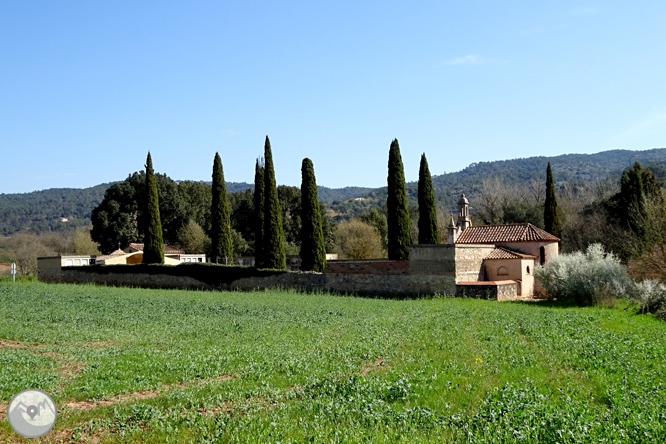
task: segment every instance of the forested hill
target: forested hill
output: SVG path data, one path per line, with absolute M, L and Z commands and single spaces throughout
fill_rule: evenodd
M 637 161 L 651 169 L 661 181 L 666 180 L 666 148 L 641 151 L 617 150 L 606 151 L 594 154 L 571 154 L 549 157 L 541 156 L 508 160 L 473 163 L 461 171 L 437 175 L 434 167 L 430 165 L 438 205 L 446 209 L 454 210 L 458 199 L 463 192 L 470 198 L 478 195 L 484 178 L 500 177 L 510 183 L 528 183 L 533 180 L 545 181 L 547 163 L 551 162 L 555 181 L 558 186 L 568 182 L 595 182 L 615 175 L 619 177 L 622 171 Z M 364 196 L 364 201 L 349 201 L 336 202 L 331 206 L 340 213 L 358 214 L 371 208 L 386 203 L 386 187 L 373 190 Z M 416 204 L 417 196 L 417 182 L 407 183 L 409 204 Z
M 89 226 L 91 210 L 102 201 L 105 191 L 112 183 L 107 183 L 84 189 L 57 188 L 27 193 L 13 194 L 0 194 L 0 234 L 7 235 L 23 229 L 30 228 L 38 232 L 52 230 L 61 230 L 73 227 Z M 62 218 L 69 219 L 63 223 Z
M 661 181 L 666 180 L 666 148 L 641 151 L 615 150 L 592 154 L 572 154 L 550 157 L 542 156 L 509 160 L 473 163 L 461 171 L 438 175 L 432 165 L 433 181 L 439 206 L 450 209 L 455 208 L 455 203 L 462 192 L 471 198 L 478 194 L 483 179 L 500 176 L 509 182 L 528 182 L 534 179 L 545 181 L 546 163 L 551 162 L 556 183 L 560 185 L 566 182 L 587 182 L 605 179 L 610 175 L 620 175 L 623 169 L 638 161 L 652 169 Z M 36 231 L 59 230 L 89 225 L 91 212 L 101 201 L 107 188 L 113 184 L 107 183 L 84 189 L 61 188 L 18 194 L 0 194 L 0 235 L 8 235 L 27 227 Z M 386 188 L 347 187 L 338 189 L 319 187 L 319 199 L 341 213 L 355 214 L 386 202 Z M 227 191 L 231 193 L 253 188 L 253 184 L 228 182 Z M 408 196 L 411 204 L 416 204 L 416 182 L 408 184 Z M 68 222 L 62 222 L 61 218 L 67 218 Z
M 105 183 L 93 187 L 81 189 L 69 188 L 56 188 L 26 193 L 8 194 L 0 194 L 0 235 L 6 236 L 24 229 L 30 229 L 38 233 L 44 231 L 62 231 L 74 228 L 90 226 L 91 211 L 102 201 L 105 191 L 114 183 Z M 366 194 L 372 190 L 371 188 L 349 187 L 338 189 L 319 187 L 319 197 L 322 202 L 330 203 L 337 200 L 341 201 Z M 244 191 L 255 186 L 248 183 L 227 182 L 226 186 L 229 193 Z

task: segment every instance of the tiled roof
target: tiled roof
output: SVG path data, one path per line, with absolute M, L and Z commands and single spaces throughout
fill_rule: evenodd
M 494 250 L 486 257 L 483 259 L 536 259 L 536 257 L 531 255 L 524 254 L 515 252 L 504 248 L 499 247 Z
M 462 232 L 456 241 L 456 244 L 481 244 L 507 242 L 560 242 L 559 238 L 529 223 L 520 223 L 518 224 L 490 225 L 469 227 Z
M 171 246 L 167 244 L 164 244 L 164 253 L 167 254 L 183 254 L 183 251 L 175 247 Z M 137 250 L 142 251 L 143 251 L 144 247 L 144 243 L 130 243 L 129 247 L 131 247 Z
M 108 255 L 98 256 L 96 258 L 97 261 L 104 260 L 111 258 L 127 255 L 132 253 L 127 253 L 121 250 L 116 250 Z

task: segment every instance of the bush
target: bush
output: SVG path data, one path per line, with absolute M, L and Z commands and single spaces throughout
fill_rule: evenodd
M 598 302 L 604 305 L 613 305 L 607 295 L 625 296 L 632 283 L 628 276 L 625 268 L 612 253 L 606 253 L 600 244 L 592 244 L 588 248 L 585 254 L 579 252 L 568 254 L 562 254 L 552 259 L 546 267 L 539 266 L 535 267 L 535 275 L 546 291 L 549 298 L 573 302 L 580 305 L 591 305 Z
M 645 281 L 633 283 L 628 290 L 626 295 L 628 299 L 638 304 L 642 313 L 653 313 L 660 318 L 666 320 L 666 286 L 655 280 L 643 280 Z

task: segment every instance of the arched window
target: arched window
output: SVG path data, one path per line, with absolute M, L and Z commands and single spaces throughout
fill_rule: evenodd
M 546 261 L 546 257 L 545 248 L 546 247 L 542 246 L 539 248 L 540 258 L 540 264 L 543 265 L 544 265 Z
M 527 266 L 526 271 L 529 276 L 530 273 L 530 268 L 531 267 Z
M 502 266 L 498 268 L 497 272 L 498 276 L 504 276 L 509 274 L 507 268 L 503 266 Z

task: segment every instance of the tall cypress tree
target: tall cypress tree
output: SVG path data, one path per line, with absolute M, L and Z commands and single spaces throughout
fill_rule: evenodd
M 164 264 L 164 251 L 162 227 L 161 223 L 159 207 L 159 202 L 156 179 L 155 178 L 151 156 L 149 151 L 145 167 L 146 169 L 146 211 L 144 239 L 143 263 L 153 263 Z
M 264 261 L 263 266 L 267 268 L 280 269 L 286 269 L 286 262 L 285 241 L 283 229 L 282 218 L 276 183 L 270 143 L 268 136 L 266 136 L 264 157 L 265 161 L 264 174 L 264 243 L 263 247 Z
M 302 209 L 301 244 L 300 255 L 302 262 L 301 269 L 305 271 L 313 270 L 311 271 L 323 272 L 325 267 L 326 257 L 324 238 L 322 228 L 321 214 L 319 205 L 316 181 L 313 164 L 309 158 L 304 158 L 302 164 L 302 176 L 301 193 Z
M 559 211 L 556 197 L 551 165 L 549 161 L 547 168 L 546 195 L 544 210 L 544 215 L 545 231 L 561 238 L 561 224 L 559 216 Z
M 216 152 L 214 160 L 212 179 L 212 195 L 211 218 L 211 254 L 213 262 L 217 262 L 219 257 L 221 262 L 226 259 L 227 263 L 233 263 L 233 248 L 232 243 L 230 217 L 222 164 L 220 156 Z
M 421 159 L 419 175 L 418 190 L 419 218 L 418 224 L 419 230 L 418 240 L 419 244 L 440 244 L 439 231 L 437 221 L 436 205 L 434 191 L 431 177 L 425 153 L 423 153 Z
M 263 245 L 264 241 L 264 213 L 265 209 L 264 176 L 264 167 L 263 162 L 257 159 L 255 167 L 255 177 L 254 182 L 255 186 L 253 199 L 254 203 L 255 223 L 255 266 L 258 268 L 264 266 L 264 249 Z
M 388 255 L 390 260 L 407 260 L 409 256 L 409 247 L 412 241 L 411 236 L 411 226 L 405 185 L 404 170 L 399 147 L 398 140 L 394 138 L 390 147 L 388 167 L 388 195 L 387 199 L 388 225 Z
M 635 233 L 641 243 L 645 241 L 645 229 L 644 224 L 646 220 L 646 201 L 647 191 L 644 184 L 645 179 L 649 180 L 652 173 L 643 169 L 640 163 L 637 160 L 634 165 L 624 170 L 621 180 L 620 201 L 621 205 L 620 218 L 622 225 Z M 661 195 L 661 191 L 657 191 L 656 195 Z

